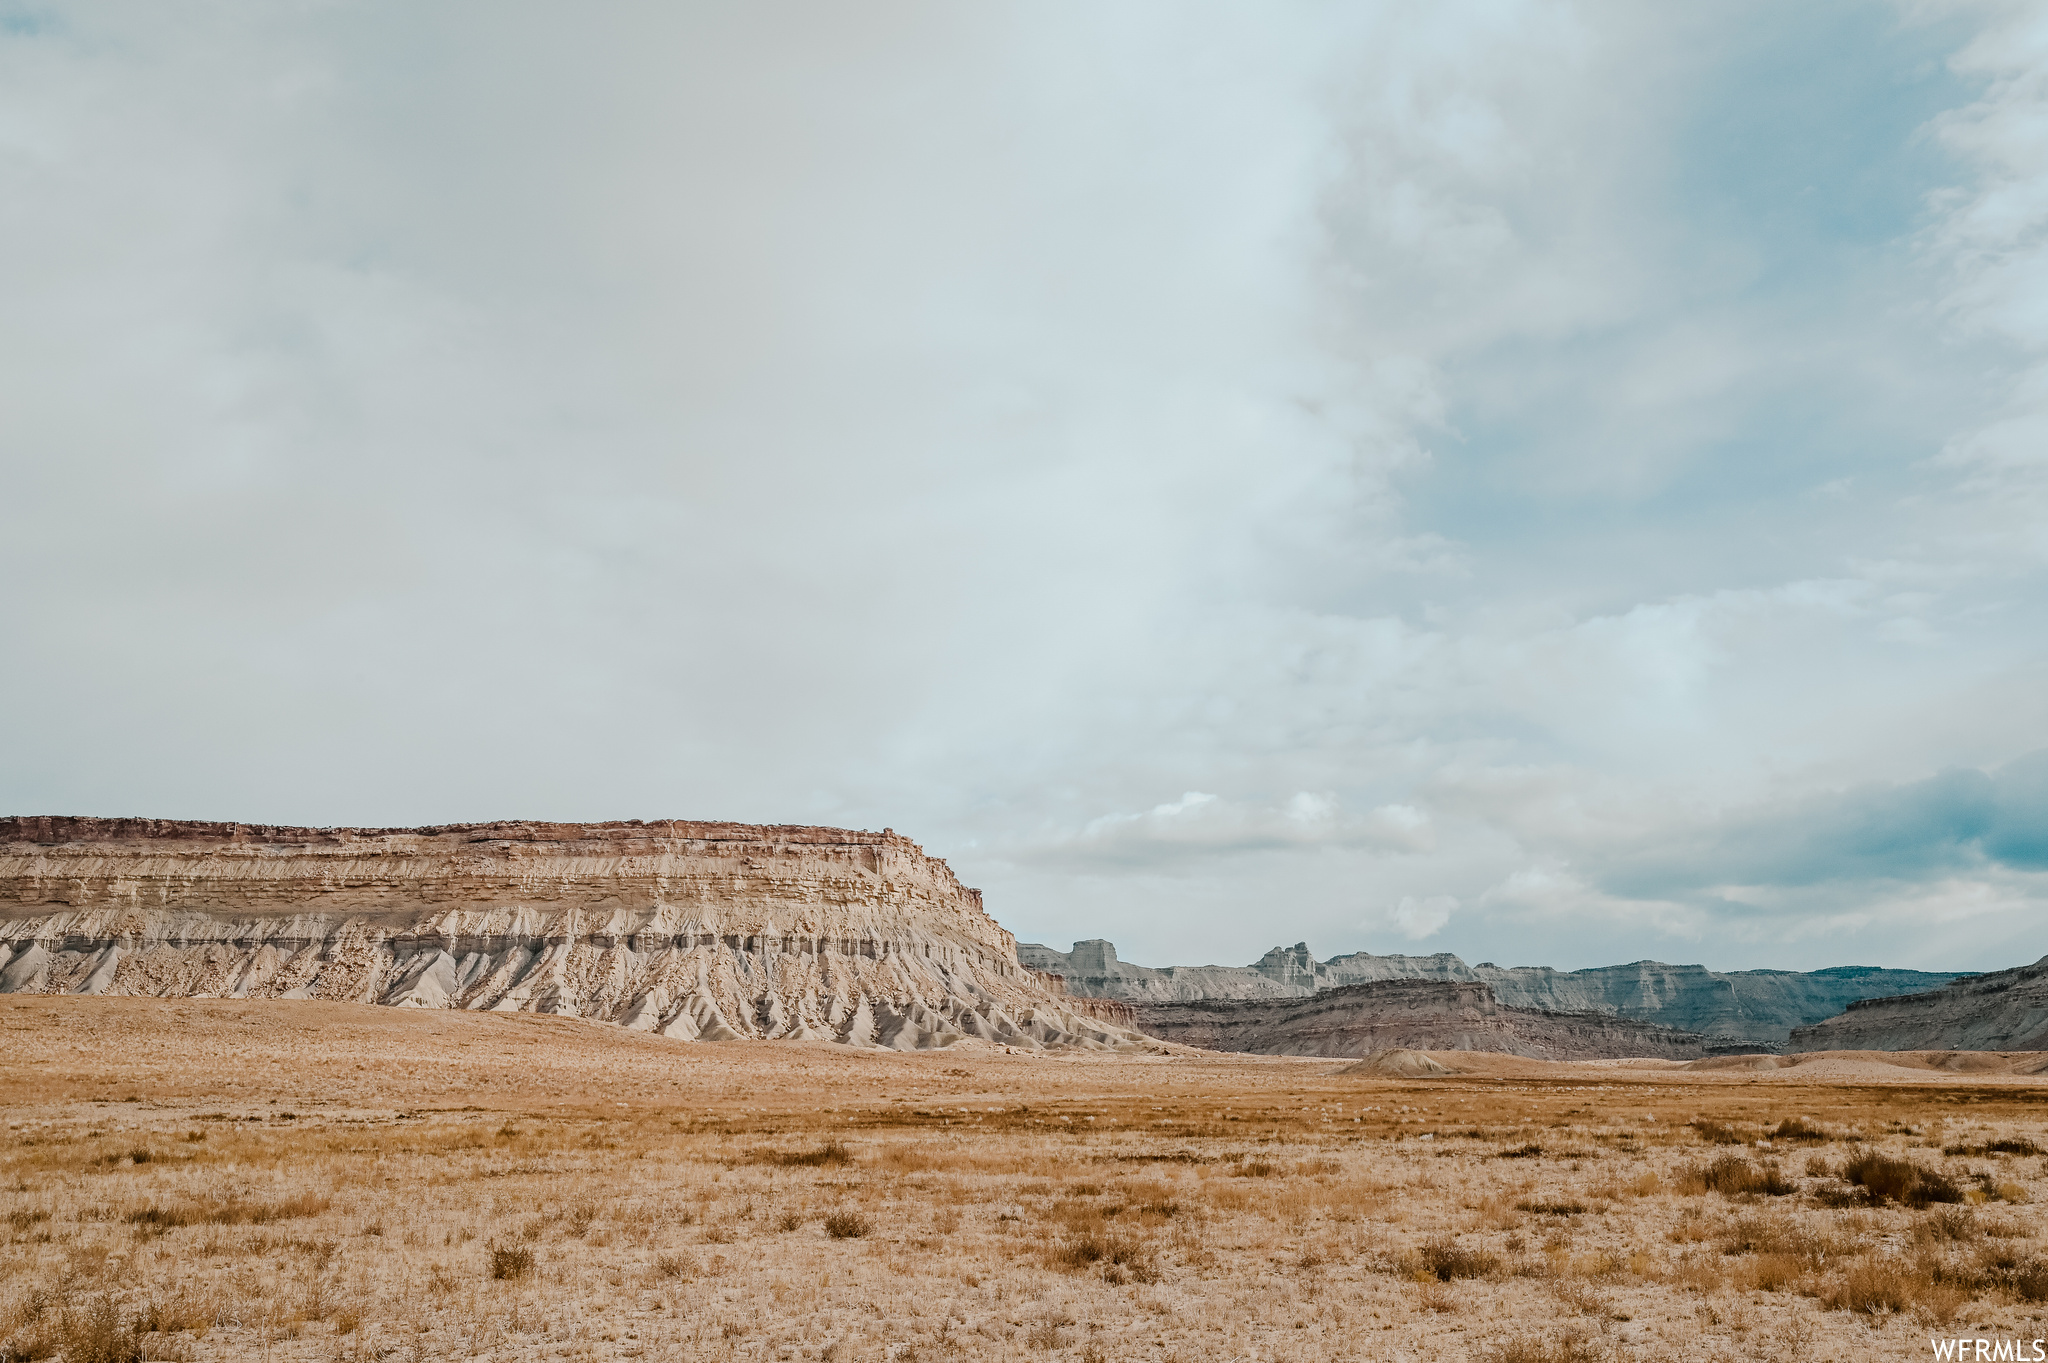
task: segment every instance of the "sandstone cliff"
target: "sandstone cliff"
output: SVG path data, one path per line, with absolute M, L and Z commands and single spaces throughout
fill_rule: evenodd
M 1938 989 L 1901 997 L 1878 998 L 1852 1003 L 1842 1015 L 1793 1031 L 1788 1049 L 1799 1052 L 1830 1050 L 1918 1051 L 2048 1051 L 2048 956 L 2031 965 L 1958 979 Z
M 1356 1057 L 1393 1049 L 1486 1051 L 1549 1060 L 1576 1060 L 1642 1057 L 1689 1059 L 1708 1053 L 1704 1037 L 1602 1013 L 1562 1013 L 1505 1007 L 1484 983 L 1419 980 L 1392 980 L 1328 989 L 1307 998 L 1197 1001 L 1135 1004 L 1137 1027 L 1158 1038 L 1209 1049 L 1282 1055 Z
M 307 998 L 407 1006 L 569 1014 L 688 1040 L 779 1038 L 920 1050 L 972 1038 L 1019 1047 L 1141 1045 L 1120 1027 L 1088 1016 L 1018 964 L 1013 940 L 942 862 L 895 833 L 674 821 L 573 824 L 513 822 L 410 829 L 314 829 L 170 821 L 38 817 L 0 819 L 0 992 Z
M 1650 961 L 1566 972 L 1544 967 L 1471 966 L 1448 952 L 1428 956 L 1349 954 L 1318 962 L 1305 944 L 1273 948 L 1252 966 L 1143 967 L 1117 959 L 1113 943 L 1096 940 L 1075 943 L 1069 954 L 1031 943 L 1018 946 L 1019 959 L 1033 969 L 1062 974 L 1071 993 L 1146 1002 L 1307 997 L 1320 990 L 1381 980 L 1417 979 L 1488 984 L 1502 1005 L 1560 1012 L 1603 1012 L 1699 1033 L 1718 1040 L 1769 1047 L 1783 1042 L 1793 1028 L 1836 1015 L 1855 1000 L 1935 989 L 1959 977 L 1955 974 L 1862 967 L 1838 967 L 1812 972 L 1772 971 L 1715 972 L 1696 965 L 1670 965 Z

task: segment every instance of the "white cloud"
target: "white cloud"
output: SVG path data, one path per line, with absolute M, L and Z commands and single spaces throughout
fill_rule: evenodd
M 1302 791 L 1271 805 L 1228 800 L 1209 793 L 1190 791 L 1175 800 L 1138 812 L 1100 815 L 1072 833 L 1054 833 L 1017 848 L 1018 860 L 1040 863 L 1140 867 L 1168 874 L 1195 874 L 1210 870 L 1208 859 L 1231 854 L 1324 848 L 1363 849 L 1389 853 L 1426 852 L 1432 845 L 1433 829 L 1428 813 L 1410 804 L 1390 804 L 1356 814 L 1348 813 L 1332 795 Z
M 1389 916 L 1393 925 L 1410 941 L 1420 940 L 1435 934 L 1445 926 L 1459 904 L 1455 897 L 1439 895 L 1420 899 L 1413 896 L 1403 896 Z

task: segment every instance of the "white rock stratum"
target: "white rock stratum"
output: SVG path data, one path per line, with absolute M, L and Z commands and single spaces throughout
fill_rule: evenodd
M 0 818 L 0 992 L 343 1000 L 395 1006 L 563 1013 L 688 1040 L 790 1039 L 917 1050 L 974 1039 L 1021 1048 L 1133 1049 L 1146 1043 L 1019 965 L 1014 942 L 943 862 L 896 833 L 676 821 L 570 824 L 514 822 L 407 829 L 314 829 L 140 819 Z

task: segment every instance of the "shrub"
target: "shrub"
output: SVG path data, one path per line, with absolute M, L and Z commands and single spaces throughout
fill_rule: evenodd
M 1148 1248 L 1139 1240 L 1092 1231 L 1073 1236 L 1048 1250 L 1047 1259 L 1049 1266 L 1065 1271 L 1080 1272 L 1100 1263 L 1103 1268 L 1105 1277 L 1114 1284 L 1133 1280 L 1143 1283 L 1155 1283 L 1161 1279 Z
M 1500 1256 L 1491 1252 L 1460 1247 L 1448 1239 L 1437 1239 L 1426 1244 L 1421 1251 L 1421 1263 L 1438 1281 L 1447 1282 L 1455 1280 L 1485 1277 L 1498 1273 L 1503 1265 Z
M 1845 1310 L 1860 1314 L 1877 1315 L 1901 1312 L 1910 1307 L 1915 1295 L 1914 1284 L 1908 1272 L 1895 1262 L 1858 1264 L 1827 1286 L 1821 1294 L 1822 1305 L 1829 1310 Z
M 674 1279 L 682 1277 L 689 1271 L 690 1265 L 688 1260 L 683 1256 L 675 1254 L 664 1254 L 657 1257 L 654 1267 L 657 1276 L 667 1279 Z
M 1948 1206 L 1933 1212 L 1914 1228 L 1914 1240 L 1919 1243 L 1972 1241 L 1981 1238 L 1982 1232 L 1972 1212 L 1963 1206 Z
M 872 1226 L 868 1219 L 857 1210 L 840 1210 L 828 1214 L 824 1219 L 824 1228 L 832 1239 L 851 1239 L 864 1237 L 871 1232 Z
M 1496 1157 L 1505 1159 L 1538 1157 L 1543 1153 L 1543 1147 L 1536 1143 L 1529 1143 L 1514 1148 L 1501 1150 L 1496 1152 Z
M 1680 1191 L 1690 1193 L 1718 1192 L 1726 1196 L 1751 1195 L 1784 1196 L 1798 1190 L 1775 1164 L 1759 1167 L 1744 1157 L 1730 1153 L 1719 1157 L 1706 1167 L 1690 1166 L 1681 1171 L 1678 1182 Z
M 844 1143 L 836 1141 L 829 1141 L 815 1150 L 794 1152 L 774 1152 L 768 1161 L 784 1167 L 842 1167 L 855 1163 L 854 1155 Z
M 1743 1136 L 1724 1124 L 1710 1120 L 1697 1118 L 1688 1123 L 1692 1130 L 1707 1142 L 1719 1145 L 1747 1145 L 1747 1141 Z
M 491 1249 L 489 1265 L 491 1279 L 500 1281 L 522 1279 L 533 1271 L 535 1261 L 532 1250 L 524 1246 L 504 1246 Z
M 1791 1117 L 1783 1120 L 1768 1133 L 1771 1140 L 1797 1142 L 1825 1142 L 1833 1139 L 1826 1130 L 1799 1117 Z
M 1575 1200 L 1563 1201 L 1522 1201 L 1515 1204 L 1518 1210 L 1534 1214 L 1556 1216 L 1574 1216 L 1583 1214 L 1586 1210 L 1585 1205 Z
M 1611 1356 L 1596 1340 L 1584 1334 L 1573 1333 L 1554 1340 L 1519 1338 L 1499 1344 L 1485 1356 L 1487 1363 L 1597 1363 Z
M 232 1198 L 220 1203 L 162 1207 L 153 1204 L 128 1214 L 124 1219 L 127 1223 L 165 1230 L 195 1225 L 267 1225 L 281 1220 L 317 1215 L 327 1210 L 330 1200 L 315 1194 L 307 1193 L 271 1202 L 247 1202 Z
M 54 1337 L 40 1341 L 51 1352 L 61 1353 L 66 1363 L 141 1363 L 141 1349 L 138 1337 L 123 1319 L 112 1296 L 104 1295 L 63 1312 L 55 1321 Z
M 1964 1200 L 1962 1190 L 1947 1176 L 1904 1159 L 1866 1150 L 1845 1162 L 1842 1176 L 1849 1184 L 1865 1188 L 1875 1200 L 1897 1202 L 1921 1209 L 1933 1203 L 1959 1203 Z
M 1236 1168 L 1234 1177 L 1272 1177 L 1280 1172 L 1277 1166 L 1265 1161 L 1249 1161 Z
M 2035 1142 L 2025 1138 L 2002 1138 L 1980 1144 L 1953 1144 L 1943 1147 L 1943 1154 L 1951 1156 L 1980 1156 L 1988 1154 L 2006 1154 L 2028 1156 L 2041 1154 L 2042 1150 Z

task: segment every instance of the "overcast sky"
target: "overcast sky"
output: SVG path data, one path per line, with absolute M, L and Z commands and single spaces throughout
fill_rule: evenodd
M 947 859 L 1024 941 L 1108 937 L 1141 963 L 1245 962 L 1277 943 L 1575 967 L 1649 957 L 1714 966 L 1996 968 L 2048 953 L 2048 10 L 2031 3 L 912 4 L 0 3 L 0 810 L 322 824 L 682 817 L 896 828 Z

